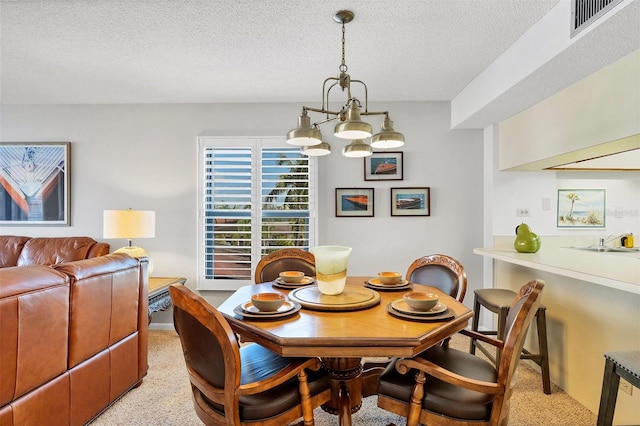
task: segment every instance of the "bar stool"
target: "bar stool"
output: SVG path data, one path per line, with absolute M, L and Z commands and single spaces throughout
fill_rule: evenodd
M 637 388 L 640 388 L 640 351 L 615 351 L 604 353 L 605 361 L 602 389 L 597 422 L 597 426 L 611 426 L 612 424 L 617 397 L 619 382 L 621 377 Z
M 514 291 L 506 289 L 480 289 L 474 291 L 474 315 L 472 323 L 472 330 L 488 335 L 495 335 L 499 340 L 504 340 L 504 331 L 510 305 L 516 296 Z M 543 390 L 545 394 L 551 394 L 551 388 L 548 353 L 546 325 L 546 307 L 541 304 L 536 312 L 536 324 L 538 335 L 538 339 L 539 349 L 538 353 L 532 353 L 523 348 L 520 358 L 532 360 L 541 367 L 541 373 L 543 381 Z M 481 331 L 478 330 L 480 310 L 481 306 L 498 315 L 497 330 Z M 497 349 L 495 357 L 475 339 L 471 339 L 470 346 L 470 353 L 475 354 L 476 348 L 480 349 L 496 366 L 500 361 L 500 349 Z

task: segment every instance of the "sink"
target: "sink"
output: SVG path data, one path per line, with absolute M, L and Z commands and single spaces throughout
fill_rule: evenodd
M 627 248 L 623 247 L 598 246 L 597 246 L 590 246 L 586 247 L 570 247 L 575 249 L 591 251 L 598 252 L 616 252 L 623 253 L 640 252 L 640 247 Z

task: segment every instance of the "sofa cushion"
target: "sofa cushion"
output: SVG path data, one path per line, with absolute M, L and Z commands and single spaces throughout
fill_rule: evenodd
M 30 238 L 24 245 L 17 262 L 18 266 L 37 264 L 42 265 L 52 265 L 60 263 L 81 260 L 86 258 L 92 246 L 96 244 L 96 241 L 89 237 L 67 237 L 51 238 L 45 237 L 43 238 Z
M 0 235 L 0 268 L 16 266 L 19 257 L 24 245 L 31 237 L 4 235 Z

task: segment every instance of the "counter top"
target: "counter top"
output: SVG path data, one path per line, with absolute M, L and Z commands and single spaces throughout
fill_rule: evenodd
M 640 259 L 636 253 L 602 253 L 579 250 L 571 248 L 542 248 L 538 253 L 519 253 L 513 249 L 487 248 L 477 248 L 472 251 L 477 254 L 498 260 L 560 275 L 605 286 L 632 293 L 640 294 Z

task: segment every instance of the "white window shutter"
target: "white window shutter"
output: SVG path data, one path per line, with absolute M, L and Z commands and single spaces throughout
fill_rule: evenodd
M 316 216 L 315 211 L 315 159 L 300 154 L 299 149 L 288 146 L 282 138 L 221 138 L 201 137 L 199 141 L 199 261 L 198 288 L 202 290 L 230 290 L 253 283 L 253 270 L 261 257 L 277 249 L 293 246 L 308 249 L 315 241 Z

